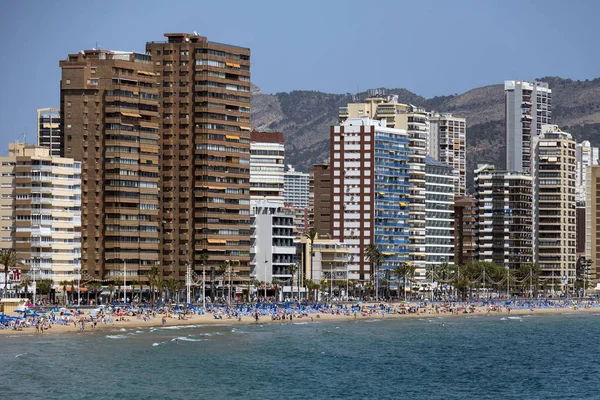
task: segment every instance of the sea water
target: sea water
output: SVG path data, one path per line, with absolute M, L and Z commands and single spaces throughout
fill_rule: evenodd
M 373 319 L 354 321 L 276 323 L 201 325 L 177 327 L 138 328 L 56 335 L 0 335 L 0 398 L 7 399 L 217 399 L 240 398 L 322 399 L 341 398 L 360 399 L 600 399 L 600 353 L 598 342 L 600 335 L 600 315 L 588 314 L 510 317 L 498 315 L 469 318 Z

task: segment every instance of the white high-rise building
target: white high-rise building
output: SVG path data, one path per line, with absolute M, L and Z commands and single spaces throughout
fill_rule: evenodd
M 296 208 L 308 208 L 309 202 L 310 174 L 296 171 L 292 165 L 288 165 L 288 168 L 284 176 L 284 199 L 286 206 L 290 206 Z
M 571 134 L 563 132 L 555 125 L 543 125 L 541 136 L 534 138 L 533 176 L 534 200 L 534 261 L 540 264 L 542 278 L 554 280 L 557 285 L 561 281 L 564 288 L 569 287 L 573 288 L 575 283 L 576 263 L 576 206 L 575 193 L 576 169 L 575 152 L 576 143 L 573 139 Z
M 586 174 L 589 167 L 599 165 L 599 151 L 598 147 L 592 147 L 589 141 L 584 141 L 576 145 L 576 202 L 581 203 L 586 201 Z
M 511 81 L 505 81 L 506 155 L 506 169 L 512 171 L 531 172 L 532 154 L 532 145 L 533 139 L 541 134 L 541 128 L 543 124 L 551 124 L 552 104 L 551 100 L 552 92 L 547 83 L 541 82 Z
M 466 192 L 466 122 L 465 118 L 453 117 L 452 114 L 431 112 L 429 119 L 428 154 L 436 160 L 449 165 L 452 169 L 452 173 L 457 179 L 454 191 L 455 195 L 464 195 Z
M 49 148 L 34 146 L 21 143 L 10 143 L 8 156 L 0 157 L 0 249 L 12 248 L 16 250 L 19 262 L 29 266 L 29 274 L 37 279 L 52 279 L 56 288 L 61 281 L 75 281 L 80 279 L 81 257 L 81 163 L 72 159 L 51 156 Z
M 284 154 L 285 150 L 284 143 L 284 138 L 282 132 L 263 132 L 251 131 L 250 152 L 250 191 L 251 213 L 253 208 L 257 201 L 267 201 L 275 204 L 279 207 L 283 207 L 284 203 Z

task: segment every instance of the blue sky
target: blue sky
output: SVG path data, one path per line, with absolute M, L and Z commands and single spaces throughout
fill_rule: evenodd
M 0 75 L 5 79 L 0 95 L 0 154 L 6 154 L 6 144 L 24 132 L 29 143 L 36 140 L 35 109 L 45 107 L 59 107 L 59 61 L 69 54 L 98 45 L 107 49 L 144 51 L 146 41 L 164 40 L 164 32 L 197 32 L 213 41 L 251 47 L 252 81 L 266 93 L 303 89 L 342 93 L 378 87 L 403 87 L 426 97 L 464 92 L 475 87 L 502 82 L 506 79 L 531 79 L 549 75 L 580 79 L 600 77 L 600 54 L 598 50 L 600 1 L 506 0 L 405 1 L 401 0 L 355 1 L 328 0 L 312 1 L 237 1 L 165 0 L 43 1 L 3 0 L 0 15 L 1 50 Z

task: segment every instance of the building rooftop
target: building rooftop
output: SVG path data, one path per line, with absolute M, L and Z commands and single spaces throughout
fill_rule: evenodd
M 250 138 L 251 142 L 268 143 L 277 143 L 284 144 L 284 137 L 282 132 L 269 132 L 255 131 L 255 130 L 251 132 L 251 136 Z

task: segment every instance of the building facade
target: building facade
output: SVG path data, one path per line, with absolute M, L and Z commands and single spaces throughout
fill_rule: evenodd
M 517 270 L 523 265 L 533 263 L 533 214 L 532 179 L 530 175 L 521 172 L 496 170 L 493 165 L 484 164 L 475 169 L 476 243 L 478 261 L 489 262 L 506 267 L 512 270 Z
M 43 108 L 37 110 L 37 142 L 38 146 L 45 147 L 51 150 L 49 155 L 58 157 L 61 155 L 62 141 L 63 139 L 60 120 L 60 109 L 54 108 Z
M 371 280 L 374 275 L 365 253 L 368 246 L 373 242 L 383 254 L 385 260 L 380 266 L 380 270 L 389 270 L 409 261 L 409 157 L 410 153 L 408 133 L 404 130 L 386 127 L 382 121 L 365 118 L 349 118 L 344 122 L 331 128 L 330 155 L 331 153 L 332 238 L 347 245 L 350 259 L 349 273 L 352 279 Z
M 587 140 L 577 144 L 576 149 L 576 200 L 578 203 L 586 201 L 586 187 L 587 183 L 586 174 L 589 167 L 599 165 L 599 148 L 591 146 L 590 142 Z
M 575 152 L 576 144 L 571 135 L 562 131 L 555 125 L 544 125 L 540 136 L 534 139 L 534 163 L 533 167 L 534 189 L 534 216 L 535 214 L 534 235 L 535 240 L 534 247 L 534 260 L 540 264 L 542 276 L 547 279 L 564 279 L 564 284 L 573 287 L 575 281 L 576 265 L 576 203 L 575 196 L 576 162 Z
M 476 261 L 475 251 L 476 247 L 475 234 L 476 224 L 475 201 L 474 196 L 469 195 L 465 196 L 456 196 L 454 199 L 454 250 L 454 260 L 455 264 L 463 266 Z
M 533 138 L 541 134 L 542 125 L 552 123 L 552 92 L 547 83 L 541 82 L 509 81 L 505 81 L 505 113 L 506 135 L 506 166 L 507 170 L 531 173 L 532 155 L 532 144 Z
M 332 232 L 331 209 L 332 190 L 331 185 L 331 169 L 329 164 L 316 164 L 309 172 L 310 176 L 309 214 L 309 227 L 314 227 L 319 237 L 331 237 Z
M 208 255 L 207 267 L 216 267 L 227 260 L 235 260 L 235 275 L 247 279 L 250 268 L 250 49 L 208 41 L 206 37 L 183 33 L 167 33 L 165 42 L 148 42 L 145 49 L 152 57 L 160 82 L 161 111 L 158 117 L 162 130 L 160 145 L 162 174 L 164 178 L 161 182 L 161 248 L 160 263 L 165 273 L 173 272 L 181 278 L 185 275 L 187 263 L 191 262 L 192 268 L 198 272 L 201 268 L 203 254 Z
M 278 204 L 279 208 L 284 206 L 284 159 L 285 155 L 284 138 L 282 132 L 265 132 L 251 131 L 250 154 L 250 190 L 251 210 L 255 203 L 265 201 Z
M 310 178 L 310 174 L 297 171 L 289 164 L 284 177 L 285 186 L 284 195 L 286 205 L 298 208 L 309 208 Z
M 457 179 L 457 184 L 454 191 L 455 195 L 459 196 L 466 194 L 466 118 L 452 117 L 452 114 L 431 112 L 429 119 L 428 153 L 433 158 L 452 167 L 452 173 Z
M 410 234 L 409 238 L 410 244 L 410 263 L 415 267 L 417 276 L 424 275 L 426 266 L 425 185 L 425 157 L 427 153 L 427 139 L 429 135 L 429 125 L 428 114 L 425 109 L 411 105 L 398 103 L 398 96 L 390 96 L 386 99 L 382 98 L 367 98 L 364 103 L 351 103 L 339 109 L 339 119 L 341 123 L 348 118 L 362 118 L 366 117 L 381 121 L 383 125 L 389 128 L 405 130 L 409 139 L 409 187 L 408 185 L 410 204 Z
M 81 163 L 69 158 L 52 156 L 49 148 L 28 145 L 21 143 L 10 143 L 9 148 L 9 155 L 0 158 L 0 249 L 14 248 L 18 261 L 28 267 L 30 276 L 38 279 L 51 279 L 56 289 L 61 281 L 75 281 L 80 279 L 81 257 L 81 209 Z
M 282 210 L 278 202 L 270 202 L 266 200 L 261 200 L 256 202 L 251 219 L 252 223 L 251 262 L 251 277 L 256 280 L 267 283 L 274 283 L 273 280 L 291 283 L 292 275 L 291 266 L 297 262 L 296 255 L 296 247 L 294 243 L 294 232 L 293 215 Z
M 426 166 L 426 255 L 427 269 L 431 271 L 436 266 L 445 263 L 450 264 L 454 264 L 454 192 L 459 179 L 453 173 L 453 168 L 449 165 L 438 161 L 429 156 L 425 158 Z
M 85 50 L 59 62 L 62 71 L 61 86 L 61 119 L 63 126 L 63 155 L 81 162 L 82 236 L 82 270 L 96 279 L 102 278 L 120 280 L 127 274 L 127 280 L 147 281 L 147 272 L 159 262 L 159 246 L 158 235 L 159 155 L 158 92 L 154 66 L 148 54 L 103 50 Z
M 585 213 L 585 256 L 586 260 L 591 260 L 591 279 L 600 279 L 600 218 L 597 216 L 600 215 L 600 166 L 593 166 L 588 168 L 586 175 L 587 185 L 586 195 L 587 194 Z

